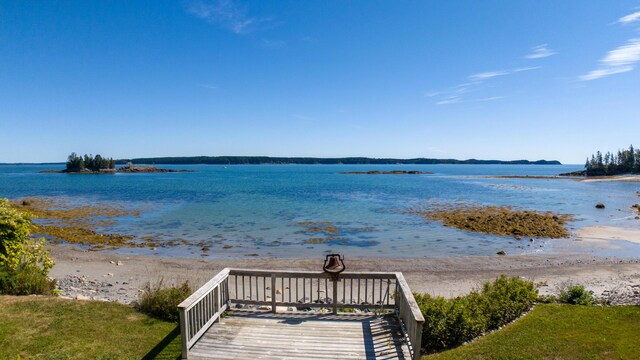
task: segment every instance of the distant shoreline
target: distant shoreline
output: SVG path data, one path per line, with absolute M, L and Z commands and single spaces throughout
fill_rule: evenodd
M 450 164 L 494 165 L 563 165 L 558 160 L 487 160 L 469 159 L 465 160 L 451 159 L 417 158 L 404 159 L 386 158 L 353 157 L 331 158 L 301 157 L 279 157 L 257 156 L 195 156 L 191 157 L 164 157 L 120 159 L 114 161 L 120 165 L 131 163 L 137 165 L 280 165 L 287 164 L 302 165 L 309 164 L 332 165 L 427 165 Z M 0 165 L 62 165 L 66 163 L 0 163 Z

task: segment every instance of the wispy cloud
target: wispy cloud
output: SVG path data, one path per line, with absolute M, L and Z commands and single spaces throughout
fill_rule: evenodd
M 636 62 L 640 61 L 640 38 L 635 38 L 628 40 L 627 44 L 620 46 L 617 48 L 608 52 L 604 58 L 600 60 L 600 64 L 599 68 L 579 77 L 583 81 L 593 80 L 612 75 L 632 71 Z
M 469 79 L 472 81 L 482 81 L 497 77 L 511 74 L 526 71 L 538 69 L 541 67 L 537 66 L 535 67 L 523 67 L 504 70 L 489 71 L 476 74 L 470 76 Z
M 531 66 L 529 67 L 523 67 L 512 69 L 511 72 L 514 73 L 526 71 L 535 70 L 542 68 L 541 66 Z
M 618 18 L 618 23 L 625 24 L 630 24 L 637 21 L 640 21 L 640 11 L 638 11 L 633 13 L 632 13 L 622 17 L 619 20 Z
M 493 101 L 500 100 L 505 98 L 505 96 L 492 96 L 485 98 L 477 99 L 474 101 L 480 102 L 489 101 Z
M 499 100 L 504 98 L 504 96 L 493 96 L 482 98 L 473 98 L 469 99 L 469 94 L 479 90 L 488 82 L 497 77 L 504 76 L 521 72 L 538 69 L 541 67 L 537 66 L 535 67 L 523 67 L 501 70 L 488 71 L 470 75 L 467 82 L 462 83 L 442 91 L 430 91 L 423 93 L 427 97 L 431 97 L 436 98 L 435 104 L 440 105 L 446 105 L 464 102 L 479 102 Z
M 475 82 L 480 82 L 491 79 L 495 77 L 507 75 L 520 72 L 533 70 L 541 68 L 538 66 L 534 67 L 522 67 L 504 70 L 489 71 L 476 74 L 470 76 L 469 79 Z
M 218 25 L 236 34 L 244 34 L 253 32 L 271 20 L 271 18 L 252 17 L 248 15 L 247 9 L 232 0 L 197 0 L 190 3 L 188 7 L 188 12 L 197 17 L 205 20 L 210 23 Z
M 469 79 L 473 81 L 481 81 L 490 79 L 495 77 L 502 76 L 509 74 L 511 72 L 504 70 L 501 70 L 497 71 L 492 71 L 484 72 L 476 74 L 470 76 Z
M 459 96 L 449 96 L 449 97 L 439 100 L 435 103 L 438 105 L 444 105 L 458 103 L 461 101 L 461 97 Z
M 636 62 L 640 61 L 640 38 L 635 37 L 628 40 L 626 44 L 620 46 L 608 52 L 606 56 L 599 61 L 599 66 L 595 69 L 584 75 L 579 76 L 579 80 L 586 81 L 595 80 L 612 75 L 633 71 Z M 640 11 L 636 11 L 620 18 L 615 22 L 624 25 L 632 24 L 636 22 L 640 22 Z
M 532 59 L 536 59 L 548 57 L 553 55 L 557 53 L 548 47 L 547 44 L 542 44 L 540 45 L 534 46 L 529 54 L 525 56 L 525 58 Z

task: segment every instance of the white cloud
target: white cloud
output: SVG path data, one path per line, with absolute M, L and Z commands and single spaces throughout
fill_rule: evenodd
M 509 71 L 501 70 L 499 71 L 492 71 L 484 72 L 476 74 L 470 76 L 469 79 L 473 81 L 481 81 L 489 79 L 500 76 L 506 75 L 510 73 Z
M 599 68 L 579 77 L 580 79 L 585 81 L 597 79 L 611 75 L 621 73 L 632 71 L 634 69 L 633 65 L 640 60 L 640 38 L 629 39 L 626 44 L 608 52 L 606 56 L 601 60 Z
M 626 45 L 621 46 L 614 50 L 609 52 L 606 57 L 601 61 L 608 66 L 615 66 L 613 67 L 628 65 L 632 64 L 640 60 L 640 38 L 636 38 L 634 39 L 630 39 Z
M 236 34 L 246 34 L 254 31 L 263 23 L 270 21 L 269 18 L 248 17 L 246 8 L 242 7 L 232 0 L 196 0 L 189 5 L 188 12 L 199 18 L 203 19 L 213 24 L 216 24 Z
M 505 98 L 505 96 L 493 96 L 489 97 L 480 99 L 476 99 L 475 101 L 493 101 L 500 100 Z
M 629 24 L 640 20 L 640 11 L 638 11 L 625 16 L 624 16 L 619 19 L 618 18 L 618 23 L 625 24 Z
M 453 95 L 443 99 L 436 102 L 437 105 L 444 105 L 460 103 L 483 102 L 500 100 L 505 98 L 505 96 L 493 96 L 489 97 L 472 99 L 468 99 L 464 100 L 461 96 L 457 95 Z
M 541 68 L 539 67 L 525 67 L 502 70 L 484 72 L 472 75 L 468 78 L 471 80 L 477 82 L 488 80 L 495 77 L 507 75 L 519 72 L 533 70 Z M 468 84 L 461 84 L 464 85 L 470 85 Z
M 616 74 L 632 71 L 634 67 L 628 66 L 623 67 L 609 68 L 593 70 L 589 73 L 585 75 L 580 76 L 580 79 L 584 81 L 593 80 L 597 79 L 611 75 Z
M 520 72 L 534 70 L 539 69 L 542 67 L 540 66 L 535 66 L 533 67 L 526 67 L 516 68 L 511 70 L 511 73 L 515 73 Z
M 503 96 L 497 96 L 474 99 L 468 99 L 470 93 L 480 90 L 485 83 L 496 77 L 509 75 L 521 72 L 538 69 L 541 67 L 537 66 L 535 67 L 523 67 L 510 69 L 490 71 L 474 74 L 469 76 L 469 81 L 457 85 L 443 91 L 430 91 L 423 94 L 427 97 L 440 97 L 435 103 L 437 105 L 445 105 L 466 102 L 491 101 L 503 99 Z
M 452 104 L 460 102 L 460 97 L 458 96 L 450 96 L 448 97 L 443 99 L 436 102 L 437 105 L 443 105 Z
M 540 45 L 534 46 L 531 53 L 525 56 L 525 58 L 531 59 L 535 59 L 548 57 L 553 55 L 557 53 L 547 47 L 547 44 L 542 44 Z

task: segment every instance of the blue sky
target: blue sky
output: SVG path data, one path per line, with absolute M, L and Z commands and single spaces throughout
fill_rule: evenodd
M 565 163 L 580 163 L 595 150 L 616 150 L 638 141 L 640 128 L 640 1 L 538 1 L 252 1 L 224 0 L 144 1 L 0 1 L 0 162 L 33 162 L 64 161 L 70 152 L 99 154 L 119 158 L 163 156 L 245 155 L 338 157 L 342 156 L 513 159 L 557 159 Z

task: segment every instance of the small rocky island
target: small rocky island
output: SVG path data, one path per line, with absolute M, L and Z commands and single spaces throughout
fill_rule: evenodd
M 196 172 L 193 170 L 183 170 L 169 169 L 157 168 L 153 166 L 135 166 L 130 163 L 118 169 L 117 168 L 116 172 L 123 173 L 162 173 L 185 172 Z
M 194 170 L 182 170 L 157 168 L 153 166 L 138 166 L 134 165 L 130 162 L 119 168 L 115 168 L 115 161 L 111 158 L 105 158 L 100 155 L 93 156 L 85 154 L 83 157 L 79 156 L 75 153 L 71 153 L 68 158 L 65 169 L 61 170 L 45 170 L 40 172 L 45 173 L 56 173 L 79 174 L 104 174 L 127 173 L 162 173 L 185 172 L 194 172 Z
M 432 172 L 416 171 L 393 170 L 391 171 L 379 171 L 375 170 L 377 171 L 359 171 L 343 172 L 339 172 L 339 174 L 363 175 L 414 175 L 429 174 L 433 174 Z

